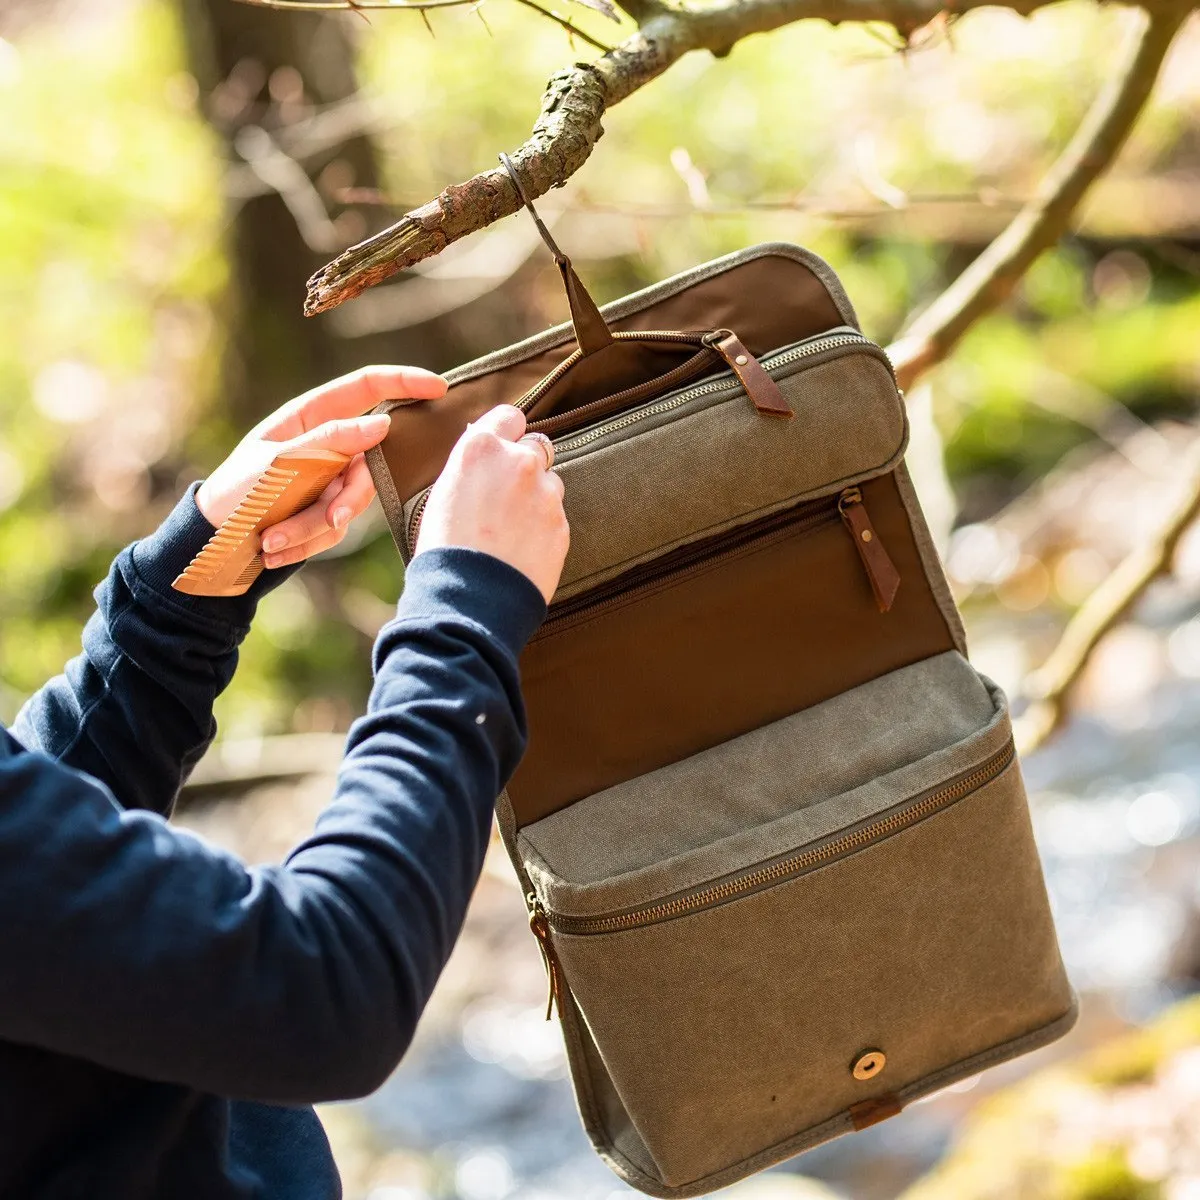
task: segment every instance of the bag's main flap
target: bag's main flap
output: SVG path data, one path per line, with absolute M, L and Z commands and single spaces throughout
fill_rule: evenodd
M 833 271 L 815 254 L 783 242 L 758 245 L 698 267 L 601 308 L 609 327 L 617 331 L 733 328 L 751 353 L 758 355 L 843 324 L 858 327 L 854 311 Z M 403 548 L 404 503 L 434 481 L 465 426 L 497 404 L 515 402 L 575 349 L 571 325 L 565 324 L 449 372 L 450 391 L 438 401 L 388 401 L 375 410 L 391 414 L 393 424 L 385 441 L 366 456 L 394 537 Z

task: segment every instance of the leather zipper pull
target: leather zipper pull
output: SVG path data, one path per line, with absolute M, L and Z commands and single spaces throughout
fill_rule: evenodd
M 538 941 L 547 975 L 549 992 L 545 1019 L 549 1022 L 557 1005 L 560 1017 L 563 1015 L 561 969 L 550 938 L 549 924 L 545 912 L 535 894 L 531 892 L 527 897 L 529 908 L 529 926 Z
M 839 497 L 838 508 L 844 522 L 851 535 L 871 585 L 879 610 L 884 613 L 890 610 L 900 583 L 900 575 L 872 525 L 859 488 L 852 487 L 844 490 Z
M 704 342 L 718 352 L 736 374 L 759 413 L 778 417 L 791 418 L 794 413 L 774 381 L 754 356 L 750 354 L 736 334 L 727 328 L 704 336 Z

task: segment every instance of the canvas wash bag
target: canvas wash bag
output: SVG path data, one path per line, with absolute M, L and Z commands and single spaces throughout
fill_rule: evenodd
M 391 433 L 368 461 L 402 555 L 410 556 L 427 491 L 466 424 L 497 403 L 516 401 L 554 441 L 572 540 L 559 592 L 521 662 L 530 736 L 527 755 L 497 806 L 502 833 L 525 892 L 561 1019 L 581 1117 L 596 1149 L 623 1180 L 655 1196 L 692 1196 L 729 1183 L 836 1135 L 876 1123 L 921 1096 L 1059 1037 L 1074 1023 L 1075 1001 L 1059 957 L 1003 693 L 968 664 L 962 627 L 904 466 L 906 415 L 885 353 L 862 335 L 839 281 L 820 258 L 789 244 L 760 245 L 704 265 L 598 310 L 553 242 L 575 320 L 450 372 L 451 390 L 438 402 L 390 402 Z

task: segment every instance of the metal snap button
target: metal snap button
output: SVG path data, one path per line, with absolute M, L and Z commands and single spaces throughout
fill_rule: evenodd
M 861 1081 L 872 1079 L 879 1075 L 886 1065 L 886 1056 L 881 1050 L 871 1049 L 863 1052 L 856 1058 L 851 1068 L 854 1078 Z

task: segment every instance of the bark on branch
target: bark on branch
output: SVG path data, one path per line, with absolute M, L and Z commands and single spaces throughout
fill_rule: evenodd
M 1029 676 L 1023 691 L 1031 704 L 1017 723 L 1018 747 L 1025 753 L 1042 744 L 1062 724 L 1071 692 L 1082 675 L 1093 652 L 1104 636 L 1123 620 L 1154 581 L 1171 570 L 1179 540 L 1200 514 L 1200 441 L 1192 448 L 1179 497 L 1152 538 L 1132 551 L 1076 611 L 1044 665 Z
M 621 6 L 641 23 L 636 33 L 592 62 L 576 64 L 551 78 L 531 137 L 511 156 L 532 199 L 563 183 L 585 163 L 601 134 L 604 113 L 694 50 L 725 54 L 738 40 L 804 19 L 887 22 L 906 36 L 947 10 L 941 0 L 722 0 L 706 8 L 668 7 L 659 0 L 631 0 Z M 305 311 L 311 315 L 331 308 L 404 269 L 443 250 L 447 245 L 516 211 L 520 203 L 504 172 L 497 167 L 444 190 L 437 198 L 406 214 L 393 226 L 342 253 L 310 279 Z M 1123 82 L 1108 90 L 1072 144 L 1080 161 L 1076 172 L 1070 151 L 1052 173 L 1053 193 L 1063 190 L 1061 202 L 1034 204 L 1062 215 L 1051 241 L 1088 184 L 1114 154 L 1149 91 L 1171 37 L 1191 5 L 1187 0 L 1146 0 L 1157 15 L 1141 38 Z M 1030 213 L 993 256 L 1006 265 L 1028 224 L 1040 223 Z M 1004 6 L 1026 16 L 1051 0 L 1005 0 Z M 986 5 L 984 0 L 960 0 L 952 6 L 956 14 Z M 1076 182 L 1063 184 L 1062 175 L 1075 176 Z
M 971 326 L 1005 301 L 1039 255 L 1059 240 L 1089 187 L 1115 159 L 1150 96 L 1178 28 L 1189 13 L 1182 7 L 1138 14 L 1138 25 L 1131 33 L 1120 67 L 1104 86 L 1065 149 L 1042 180 L 1036 193 L 979 257 L 916 319 L 889 350 L 901 388 L 909 388 L 921 374 L 947 357 Z

